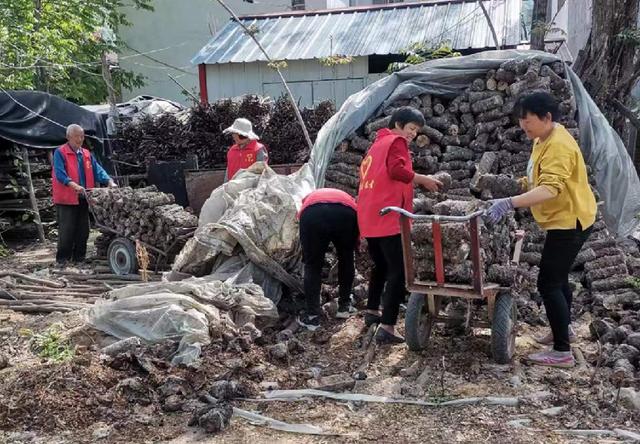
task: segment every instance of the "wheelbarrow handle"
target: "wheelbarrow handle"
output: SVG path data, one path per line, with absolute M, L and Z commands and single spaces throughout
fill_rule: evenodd
M 380 215 L 383 216 L 393 211 L 411 219 L 424 221 L 445 222 L 466 222 L 471 220 L 484 214 L 484 210 L 477 211 L 464 216 L 427 215 L 416 215 L 400 207 L 390 206 L 391 207 L 386 207 L 380 210 Z

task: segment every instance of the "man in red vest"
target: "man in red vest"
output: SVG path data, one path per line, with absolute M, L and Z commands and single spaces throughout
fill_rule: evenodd
M 84 130 L 79 125 L 73 124 L 67 127 L 66 136 L 68 142 L 55 150 L 53 158 L 52 180 L 53 200 L 56 207 L 56 213 L 58 225 L 58 242 L 56 258 L 56 262 L 62 265 L 68 261 L 81 262 L 85 260 L 87 239 L 89 234 L 89 220 L 88 207 L 85 195 L 85 190 L 94 188 L 96 182 L 115 187 L 115 182 L 111 179 L 89 151 L 82 147 L 84 140 Z
M 399 214 L 393 212 L 384 216 L 380 216 L 380 209 L 389 206 L 397 206 L 413 212 L 413 184 L 422 186 L 431 191 L 437 191 L 443 184 L 433 177 L 414 173 L 408 144 L 416 137 L 417 133 L 426 123 L 421 111 L 411 107 L 401 107 L 393 113 L 388 127 L 378 131 L 376 139 L 360 165 L 360 180 L 358 198 L 358 220 L 360 235 L 366 239 L 370 255 L 374 264 L 370 277 L 367 310 L 364 321 L 368 325 L 379 323 L 375 338 L 378 343 L 403 343 L 404 338 L 394 333 L 400 305 L 405 297 L 405 280 Z M 381 299 L 383 303 L 382 314 L 379 310 Z
M 223 131 L 224 134 L 231 134 L 233 139 L 234 144 L 229 150 L 227 154 L 227 168 L 225 176 L 225 182 L 232 179 L 238 170 L 248 168 L 256 162 L 260 161 L 267 162 L 268 158 L 267 150 L 262 144 L 258 142 L 259 137 L 252 131 L 252 123 L 247 119 L 243 118 L 239 118 L 234 121 L 232 126 Z
M 329 243 L 333 243 L 337 253 L 339 290 L 337 318 L 346 319 L 356 311 L 351 304 L 351 293 L 355 272 L 354 255 L 359 239 L 356 206 L 354 198 L 345 192 L 330 188 L 324 188 L 313 191 L 303 199 L 299 217 L 300 240 L 303 252 L 304 268 L 304 290 L 306 302 L 306 312 L 304 317 L 298 318 L 298 324 L 314 332 L 320 325 L 321 314 L 320 297 L 322 268 Z

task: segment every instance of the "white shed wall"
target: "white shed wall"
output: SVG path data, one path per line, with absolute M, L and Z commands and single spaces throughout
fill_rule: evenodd
M 350 64 L 327 67 L 320 64 L 318 60 L 302 60 L 288 61 L 288 67 L 282 71 L 295 98 L 299 101 L 301 106 L 312 106 L 324 100 L 332 100 L 338 107 L 352 94 L 359 91 L 369 84 L 383 77 L 385 74 L 368 74 L 368 57 L 356 57 Z M 263 62 L 242 63 L 207 65 L 207 85 L 209 101 L 249 94 L 255 94 L 269 96 L 276 98 L 285 92 L 281 84 L 277 73 Z

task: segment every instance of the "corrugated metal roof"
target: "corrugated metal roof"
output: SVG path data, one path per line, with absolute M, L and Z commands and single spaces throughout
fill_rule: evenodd
M 240 17 L 245 26 L 255 26 L 258 30 L 257 37 L 273 60 L 295 60 L 319 58 L 335 54 L 354 56 L 361 56 L 377 54 L 398 54 L 413 43 L 424 42 L 436 45 L 443 41 L 449 41 L 456 50 L 496 48 L 484 15 L 477 1 L 461 0 L 438 0 L 429 2 L 393 4 L 380 6 L 314 11 L 288 12 Z M 265 61 L 265 57 L 251 38 L 246 35 L 239 24 L 232 20 L 191 60 L 193 64 L 214 64 Z M 502 47 L 514 47 L 520 43 L 520 20 L 521 0 L 485 0 L 484 4 L 490 15 Z

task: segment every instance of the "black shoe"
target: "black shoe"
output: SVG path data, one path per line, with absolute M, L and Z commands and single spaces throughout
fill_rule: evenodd
M 320 327 L 320 316 L 317 315 L 313 316 L 306 315 L 297 319 L 298 324 L 303 327 L 312 332 L 316 330 Z
M 366 314 L 365 312 L 364 318 L 365 326 L 368 327 L 375 324 L 379 324 L 381 320 L 381 316 L 373 314 L 367 312 Z
M 375 339 L 378 344 L 400 344 L 405 342 L 405 338 L 390 333 L 384 329 L 379 327 L 376 332 Z

